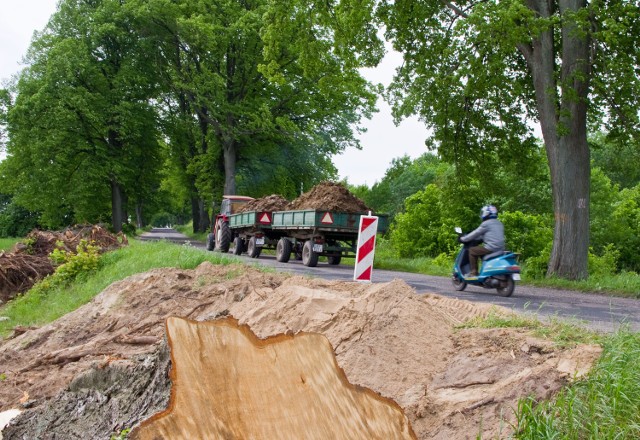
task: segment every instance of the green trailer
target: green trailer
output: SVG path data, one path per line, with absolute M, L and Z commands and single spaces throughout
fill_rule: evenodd
M 245 252 L 252 258 L 258 258 L 263 249 L 275 249 L 277 242 L 285 233 L 282 231 L 272 231 L 272 212 L 268 211 L 250 211 L 230 215 L 227 222 L 233 238 L 233 253 L 239 255 Z
M 361 216 L 369 213 L 357 213 L 337 212 L 311 209 L 311 210 L 276 211 L 272 213 L 271 230 L 275 233 L 281 233 L 276 246 L 276 259 L 281 262 L 288 262 L 292 253 L 302 260 L 304 265 L 312 267 L 316 265 L 320 256 L 326 256 L 329 264 L 338 265 L 343 257 L 355 257 L 357 247 L 358 231 Z M 389 222 L 388 215 L 377 215 L 378 219 L 377 233 L 384 233 L 388 228 Z

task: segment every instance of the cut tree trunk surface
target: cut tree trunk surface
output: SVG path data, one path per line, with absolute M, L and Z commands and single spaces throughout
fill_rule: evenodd
M 294 336 L 282 334 L 263 340 L 257 338 L 246 325 L 240 327 L 236 320 L 231 318 L 210 322 L 198 322 L 172 317 L 167 320 L 167 333 L 174 367 L 171 373 L 173 385 L 169 409 L 142 423 L 131 435 L 131 439 L 186 438 L 325 439 L 329 438 L 370 439 L 416 439 L 407 417 L 398 404 L 366 388 L 351 385 L 337 362 L 330 343 L 322 334 L 300 333 Z

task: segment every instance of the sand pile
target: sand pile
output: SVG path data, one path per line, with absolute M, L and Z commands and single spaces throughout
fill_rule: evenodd
M 285 210 L 289 202 L 288 200 L 281 196 L 276 194 L 272 195 L 253 200 L 247 203 L 240 208 L 237 212 L 246 212 L 257 211 L 261 212 L 266 211 L 278 211 Z
M 108 287 L 90 303 L 47 326 L 27 332 L 0 345 L 0 364 L 6 377 L 0 390 L 0 411 L 21 406 L 21 401 L 32 407 L 4 431 L 5 438 L 55 438 L 109 438 L 112 433 L 135 425 L 167 404 L 168 392 L 164 320 L 171 315 L 197 320 L 209 320 L 232 315 L 262 338 L 282 333 L 317 332 L 326 335 L 333 347 L 339 364 L 352 384 L 362 385 L 396 401 L 404 409 L 419 439 L 475 439 L 480 432 L 485 439 L 508 433 L 517 399 L 531 394 L 541 398 L 549 397 L 578 372 L 585 372 L 600 353 L 598 348 L 589 346 L 563 351 L 518 329 L 481 330 L 475 329 L 455 330 L 455 326 L 468 319 L 492 313 L 490 307 L 433 295 L 418 295 L 402 281 L 369 285 L 346 282 L 335 282 L 261 272 L 244 266 L 214 266 L 206 262 L 195 270 L 163 269 L 136 275 Z
M 317 185 L 310 190 L 291 202 L 286 209 L 289 210 L 318 209 L 324 210 L 351 213 L 365 213 L 370 210 L 364 203 L 364 202 L 355 196 L 342 184 L 326 181 Z

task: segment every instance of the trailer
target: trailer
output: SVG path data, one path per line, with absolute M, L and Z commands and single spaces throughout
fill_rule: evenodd
M 213 233 L 207 238 L 207 249 L 220 251 L 226 253 L 231 249 L 236 256 L 245 252 L 252 258 L 258 258 L 263 249 L 275 249 L 277 261 L 287 263 L 293 255 L 307 266 L 312 267 L 317 265 L 320 256 L 326 256 L 330 265 L 338 265 L 342 259 L 355 257 L 357 248 L 358 232 L 361 216 L 368 213 L 358 213 L 338 212 L 314 209 L 283 211 L 257 211 L 239 212 L 244 205 L 254 199 L 249 197 L 239 196 L 224 196 L 221 212 L 216 218 Z M 378 233 L 384 233 L 388 229 L 389 221 L 387 214 L 378 214 Z
M 280 262 L 288 262 L 292 254 L 301 257 L 303 264 L 310 267 L 316 266 L 320 256 L 326 256 L 329 264 L 336 265 L 340 263 L 343 258 L 355 257 L 357 248 L 358 232 L 361 216 L 368 213 L 355 213 L 337 212 L 312 209 L 308 210 L 282 211 L 273 212 L 271 227 L 271 231 L 283 233 L 276 244 L 276 259 Z M 378 233 L 385 233 L 389 226 L 388 214 L 378 215 Z

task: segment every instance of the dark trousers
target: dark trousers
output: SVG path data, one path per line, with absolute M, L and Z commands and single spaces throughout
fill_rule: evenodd
M 478 274 L 478 258 L 491 253 L 494 251 L 489 250 L 482 246 L 474 246 L 469 249 L 469 259 L 471 271 L 471 274 L 476 275 Z

